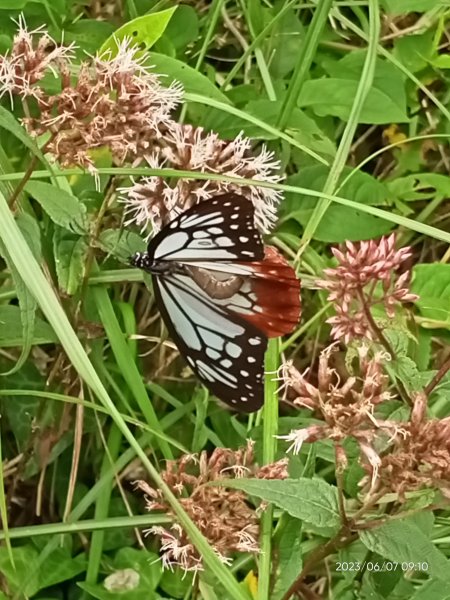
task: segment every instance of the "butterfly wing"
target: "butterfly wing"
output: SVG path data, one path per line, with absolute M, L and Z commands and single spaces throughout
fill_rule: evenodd
M 262 407 L 263 399 L 264 356 L 267 345 L 267 337 L 274 337 L 291 331 L 298 321 L 300 308 L 299 299 L 299 283 L 292 269 L 275 249 L 264 249 L 263 242 L 254 222 L 254 209 L 251 202 L 236 194 L 226 194 L 197 204 L 177 217 L 151 240 L 142 267 L 152 272 L 156 301 L 167 328 L 181 353 L 197 376 L 212 393 L 239 411 L 250 412 Z M 163 268 L 156 274 L 154 265 L 172 263 L 174 268 Z
M 263 404 L 264 355 L 267 345 L 267 337 L 253 325 L 239 315 L 216 303 L 187 275 L 179 274 L 169 274 L 153 278 L 155 295 L 158 306 L 169 333 L 188 364 L 205 386 L 216 396 L 237 410 L 243 412 L 257 411 Z
M 150 260 L 176 261 L 186 263 L 192 261 L 260 261 L 264 256 L 263 242 L 254 222 L 254 207 L 250 201 L 241 196 L 231 193 L 218 196 L 195 205 L 174 219 L 150 241 L 147 252 Z

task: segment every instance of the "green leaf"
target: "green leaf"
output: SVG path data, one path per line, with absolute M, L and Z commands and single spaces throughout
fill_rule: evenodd
M 116 569 L 132 568 L 141 573 L 143 577 L 143 582 L 148 589 L 156 589 L 162 577 L 162 567 L 160 559 L 157 554 L 144 550 L 140 550 L 133 548 L 122 548 L 117 553 L 114 560 L 114 565 Z
M 399 61 L 412 73 L 416 73 L 426 68 L 436 54 L 435 42 L 435 31 L 431 28 L 423 34 L 417 35 L 402 36 L 395 40 L 394 49 L 394 54 Z
M 398 15 L 404 15 L 408 12 L 426 12 L 443 5 L 442 0 L 381 0 L 381 4 L 385 10 L 393 16 Z
M 192 573 L 183 573 L 180 568 L 176 568 L 173 572 L 168 570 L 164 571 L 160 584 L 160 586 L 164 593 L 168 595 L 172 599 L 180 599 L 187 597 L 187 594 L 193 589 L 193 577 Z M 243 589 L 242 594 L 247 596 Z
M 288 515 L 284 515 L 280 524 L 282 528 L 278 542 L 276 545 L 278 552 L 277 573 L 273 593 L 273 600 L 281 600 L 302 569 L 302 549 L 301 545 L 302 539 L 302 523 L 297 519 Z
M 0 347 L 8 347 L 21 346 L 23 343 L 21 317 L 21 310 L 18 306 L 8 305 L 0 305 Z M 38 317 L 35 317 L 34 332 L 32 340 L 32 344 L 38 344 L 55 343 L 57 339 L 50 325 Z
M 419 299 L 415 303 L 419 310 L 422 317 L 429 319 L 431 323 L 436 322 L 435 326 L 450 329 L 450 264 L 438 263 L 432 264 L 419 264 L 414 267 L 411 288 L 412 292 L 419 295 Z
M 113 229 L 103 230 L 95 243 L 95 245 L 99 247 L 104 251 L 112 254 L 128 264 L 129 258 L 136 252 L 143 252 L 146 248 L 146 244 L 142 237 L 132 231 Z
M 299 142 L 316 152 L 330 156 L 334 156 L 336 149 L 334 144 L 324 133 L 313 119 L 300 109 L 294 108 L 287 122 L 287 132 Z M 227 139 L 235 137 L 242 131 L 250 138 L 266 140 L 279 138 L 274 132 L 270 133 L 258 126 L 238 117 L 232 119 L 221 111 L 211 110 L 208 116 L 208 125 L 223 137 Z M 282 106 L 282 102 L 263 99 L 247 102 L 244 111 L 275 128 L 278 116 Z
M 26 132 L 19 124 L 11 112 L 0 106 L 0 127 L 5 129 L 11 133 L 21 142 L 37 157 L 50 169 L 50 168 L 44 156 L 38 147 L 35 140 L 30 136 Z
M 436 197 L 445 197 L 450 196 L 450 179 L 446 176 L 433 173 L 416 173 L 403 177 L 399 177 L 388 182 L 387 186 L 392 196 L 398 199 L 406 201 L 426 200 Z
M 151 48 L 154 44 L 163 34 L 171 18 L 177 7 L 177 6 L 158 12 L 138 17 L 122 26 L 111 36 L 102 45 L 99 52 L 100 56 L 109 50 L 115 55 L 117 51 L 117 42 L 121 41 L 125 38 L 130 38 L 134 43 L 147 49 Z
M 114 572 L 107 577 L 100 586 L 86 583 L 78 583 L 79 587 L 94 597 L 100 600 L 113 600 L 119 597 L 123 600 L 152 600 L 157 598 L 155 590 L 161 579 L 162 573 L 161 562 L 158 555 L 144 550 L 139 550 L 132 548 L 124 548 L 119 550 L 114 560 Z
M 242 479 L 224 482 L 224 486 L 240 489 L 251 495 L 272 503 L 292 516 L 314 526 L 338 529 L 340 521 L 337 498 L 337 488 L 319 479 L 298 478 L 298 479 L 273 480 L 253 479 Z
M 197 13 L 193 7 L 183 4 L 179 4 L 175 13 L 170 20 L 164 33 L 164 38 L 168 38 L 175 49 L 179 51 L 184 49 L 188 44 L 197 40 L 199 36 L 199 19 Z
M 11 262 L 7 253 L 5 253 L 5 257 L 11 271 L 19 301 L 21 323 L 22 335 L 21 354 L 13 368 L 3 375 L 11 374 L 19 370 L 25 362 L 33 345 L 37 303 L 24 284 L 19 273 Z M 39 259 L 41 255 L 40 238 L 40 232 L 35 219 L 28 214 L 22 213 L 17 217 L 16 221 L 19 228 L 30 246 L 33 250 L 34 255 Z
M 430 579 L 420 586 L 416 588 L 415 592 L 410 598 L 410 600 L 450 600 L 450 583 L 448 583 L 434 579 Z
M 83 279 L 88 251 L 89 247 L 85 239 L 67 231 L 61 228 L 57 228 L 54 233 L 53 244 L 56 270 L 59 288 L 68 295 L 74 295 L 78 289 Z
M 21 9 L 25 7 L 29 0 L 0 0 L 0 10 L 17 10 Z
M 0 546 L 0 571 L 6 579 L 11 590 L 15 592 L 21 590 L 27 596 L 33 596 L 40 590 L 71 579 L 86 569 L 86 562 L 83 554 L 73 558 L 67 549 L 59 548 L 50 554 L 44 563 L 39 565 L 39 553 L 34 547 L 28 545 L 13 548 L 14 558 L 16 569 L 12 569 L 6 549 Z
M 318 116 L 335 116 L 345 121 L 348 119 L 359 82 L 348 79 L 329 78 L 325 79 L 311 80 L 305 82 L 298 101 L 298 107 L 311 107 Z M 397 104 L 393 102 L 385 92 L 373 87 L 369 92 L 361 112 L 359 121 L 363 124 L 387 124 L 393 122 L 401 123 L 409 121 L 408 115 Z
M 7 397 L 2 400 L 2 412 L 6 417 L 18 448 L 21 452 L 26 451 L 29 446 L 31 436 L 36 425 L 34 419 L 36 418 L 41 402 L 39 398 L 32 396 L 23 396 L 19 399 L 14 397 Z
M 316 113 L 321 116 L 331 115 L 346 120 L 349 116 L 363 67 L 366 51 L 349 53 L 339 61 L 327 61 L 324 65 L 330 76 L 329 78 L 316 79 L 305 82 L 298 101 L 300 107 L 311 106 Z M 404 77 L 395 67 L 386 61 L 378 59 L 376 65 L 373 84 L 368 94 L 359 118 L 360 123 L 379 124 L 408 122 Z
M 327 210 L 314 234 L 314 239 L 330 243 L 338 243 L 346 241 L 357 241 L 380 236 L 389 232 L 392 228 L 392 224 L 377 217 L 351 208 L 336 204 L 332 204 Z M 361 204 L 372 205 L 384 205 L 388 203 L 389 194 L 385 185 L 366 173 L 358 170 L 345 184 L 339 192 L 340 196 Z M 317 203 L 317 198 L 301 194 L 286 193 L 280 212 L 282 220 L 293 218 L 303 226 L 307 225 Z M 296 174 L 288 178 L 288 184 L 319 191 L 323 189 L 327 176 L 327 168 L 321 165 L 306 167 Z M 352 170 L 347 167 L 342 170 L 342 180 Z
M 439 551 L 421 529 L 416 525 L 412 519 L 393 520 L 375 529 L 363 531 L 360 539 L 368 549 L 379 554 L 389 560 L 399 563 L 427 563 L 426 572 L 437 579 L 446 581 L 450 581 L 450 563 L 443 553 Z
M 31 181 L 26 184 L 25 189 L 40 205 L 54 223 L 66 229 L 80 233 L 84 232 L 86 227 L 86 208 L 76 197 L 61 189 L 56 188 L 52 185 L 48 183 L 39 181 Z
M 81 49 L 84 56 L 88 53 L 94 55 L 98 49 L 106 40 L 110 39 L 115 29 L 113 25 L 109 22 L 84 18 L 74 23 L 67 23 L 64 27 L 64 44 L 75 43 Z
M 271 41 L 271 45 L 273 48 L 273 54 L 270 61 L 270 71 L 274 78 L 281 80 L 284 78 L 293 70 L 297 63 L 299 54 L 305 38 L 305 27 L 298 17 L 298 12 L 291 9 L 279 20 L 276 30 L 272 32 Z
M 181 82 L 184 88 L 185 92 L 200 94 L 208 98 L 211 98 L 226 104 L 230 104 L 229 100 L 209 79 L 199 72 L 185 63 L 172 57 L 157 53 L 151 51 L 147 66 L 152 67 L 152 71 L 164 75 L 164 83 L 168 85 L 173 81 Z

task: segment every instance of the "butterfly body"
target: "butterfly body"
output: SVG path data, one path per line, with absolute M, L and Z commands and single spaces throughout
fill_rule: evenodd
M 150 241 L 147 252 L 135 254 L 131 261 L 133 265 L 152 274 L 156 302 L 171 336 L 191 368 L 205 385 L 219 398 L 240 411 L 249 412 L 259 409 L 263 402 L 264 355 L 267 345 L 267 338 L 290 332 L 298 322 L 300 313 L 299 282 L 293 270 L 274 248 L 264 248 L 261 236 L 255 227 L 253 205 L 243 197 L 233 194 L 226 194 L 200 203 L 180 215 L 165 227 Z

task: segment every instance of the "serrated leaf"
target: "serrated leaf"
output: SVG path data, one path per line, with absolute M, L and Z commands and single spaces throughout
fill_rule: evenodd
M 392 520 L 380 527 L 362 532 L 360 539 L 368 549 L 379 554 L 389 560 L 399 563 L 426 563 L 427 567 L 426 572 L 437 579 L 446 581 L 450 581 L 450 562 L 443 553 L 439 551 L 419 527 L 410 519 Z
M 419 299 L 415 303 L 419 310 L 422 317 L 436 322 L 438 327 L 450 329 L 450 264 L 438 263 L 432 264 L 419 264 L 413 267 L 412 278 L 411 291 L 419 295 Z
M 132 231 L 113 229 L 108 229 L 101 232 L 101 233 L 95 244 L 105 252 L 110 253 L 123 261 L 128 263 L 128 259 L 136 252 L 143 252 L 146 248 L 146 244 L 142 237 Z
M 58 227 L 54 232 L 53 244 L 56 270 L 59 288 L 69 295 L 74 295 L 78 289 L 83 279 L 87 255 L 89 247 L 85 239 Z
M 171 18 L 177 8 L 176 6 L 159 12 L 149 14 L 135 18 L 122 26 L 102 44 L 99 53 L 100 56 L 109 50 L 112 52 L 113 56 L 117 53 L 117 42 L 129 37 L 134 43 L 147 49 L 151 48 L 154 44 L 163 34 Z
M 84 232 L 86 228 L 86 207 L 74 196 L 65 191 L 45 182 L 37 181 L 31 181 L 26 184 L 25 189 L 41 206 L 55 224 L 68 230 L 80 233 Z
M 337 530 L 340 524 L 337 496 L 337 488 L 319 479 L 298 478 L 298 479 L 273 480 L 253 479 L 242 479 L 224 482 L 225 486 L 242 490 L 251 495 L 272 503 L 292 516 L 305 522 L 320 527 L 325 527 Z

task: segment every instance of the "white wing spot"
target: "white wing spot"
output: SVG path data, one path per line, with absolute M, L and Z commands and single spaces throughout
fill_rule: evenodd
M 220 247 L 230 247 L 234 245 L 232 240 L 230 238 L 224 237 L 219 237 L 218 239 L 217 237 L 216 244 Z
M 241 370 L 240 373 L 242 376 L 247 377 L 249 376 L 249 372 L 245 371 L 246 370 Z
M 228 342 L 225 347 L 225 349 L 228 355 L 234 358 L 238 358 L 240 356 L 241 352 L 241 348 L 237 345 L 231 342 Z
M 249 344 L 252 345 L 260 345 L 261 343 L 261 339 L 259 338 L 249 338 Z
M 253 356 L 249 356 L 247 359 L 248 363 L 255 363 L 256 361 L 256 360 Z
M 228 359 L 224 359 L 220 361 L 220 365 L 224 367 L 225 368 L 230 368 L 232 365 L 232 361 Z
M 196 239 L 203 239 L 208 237 L 208 233 L 205 231 L 200 230 L 198 231 L 194 231 L 193 234 L 193 238 Z
M 221 228 L 217 227 L 209 227 L 207 230 L 209 234 L 216 235 L 218 235 L 223 234 L 223 230 Z
M 249 238 L 245 236 L 241 236 L 240 238 L 239 236 L 239 241 L 243 243 L 245 243 L 249 241 Z
M 205 344 L 219 351 L 223 351 L 224 345 L 224 338 L 202 327 L 198 327 L 198 331 L 202 338 Z
M 233 214 L 232 214 L 230 218 L 233 220 L 234 220 L 240 217 L 239 213 L 235 213 Z
M 248 400 L 248 398 L 243 396 L 241 396 L 240 400 L 243 402 L 247 402 Z
M 220 353 L 213 349 L 208 347 L 206 350 L 206 354 L 209 355 L 207 356 L 213 360 L 216 360 L 220 358 Z
M 239 227 L 239 225 L 237 224 L 232 224 L 229 226 L 231 230 L 237 230 Z

